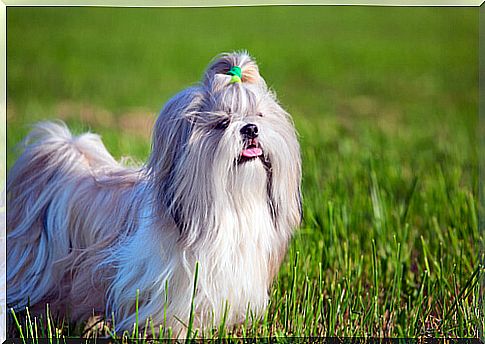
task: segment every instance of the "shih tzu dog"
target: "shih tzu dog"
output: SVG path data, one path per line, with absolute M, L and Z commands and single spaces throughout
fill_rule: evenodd
M 218 324 L 224 315 L 228 325 L 243 321 L 248 311 L 261 315 L 268 302 L 268 291 L 281 263 L 293 231 L 299 224 L 301 216 L 301 163 L 298 139 L 290 115 L 278 104 L 275 94 L 268 88 L 253 59 L 246 52 L 219 55 L 208 67 L 201 83 L 177 94 L 163 107 L 153 130 L 152 152 L 146 164 L 139 168 L 125 167 L 111 156 L 97 135 L 89 133 L 74 137 L 62 122 L 44 122 L 37 124 L 24 141 L 24 151 L 10 171 L 7 182 L 7 303 L 16 310 L 27 307 L 42 310 L 47 302 L 53 311 L 67 315 L 73 320 L 82 320 L 94 314 L 103 314 L 109 319 L 113 318 L 116 330 L 132 330 L 137 315 L 141 328 L 149 318 L 156 325 L 163 324 L 183 333 L 192 309 L 194 327 L 206 328 Z M 196 265 L 199 274 L 194 282 Z

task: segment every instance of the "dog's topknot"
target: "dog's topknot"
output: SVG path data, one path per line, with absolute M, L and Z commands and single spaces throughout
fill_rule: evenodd
M 231 69 L 232 67 L 236 66 L 241 68 L 241 80 L 243 83 L 256 84 L 264 84 L 264 81 L 260 75 L 258 67 L 255 61 L 246 51 L 238 52 L 224 53 L 215 58 L 208 68 L 205 73 L 204 80 L 204 85 L 210 85 L 217 79 L 225 82 L 225 84 L 229 84 L 231 80 L 231 76 L 227 74 Z

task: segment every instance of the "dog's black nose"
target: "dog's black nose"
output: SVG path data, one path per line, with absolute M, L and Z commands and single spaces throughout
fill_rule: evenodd
M 241 128 L 240 133 L 244 136 L 252 139 L 257 137 L 258 135 L 258 127 L 254 124 L 252 124 L 250 123 Z

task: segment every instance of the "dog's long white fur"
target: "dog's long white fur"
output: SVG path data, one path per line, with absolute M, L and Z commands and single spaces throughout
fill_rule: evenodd
M 68 314 L 73 319 L 84 319 L 95 313 L 114 315 L 117 330 L 133 329 L 136 295 L 139 289 L 139 322 L 142 327 L 150 316 L 156 326 L 163 323 L 165 313 L 167 325 L 183 331 L 181 321 L 187 323 L 190 311 L 195 263 L 200 262 L 195 301 L 195 326 L 206 327 L 218 324 L 226 309 L 227 325 L 243 321 L 248 309 L 257 314 L 263 311 L 268 301 L 268 290 L 277 272 L 292 232 L 300 222 L 300 190 L 301 172 L 299 146 L 291 118 L 280 106 L 260 75 L 256 63 L 244 52 L 219 55 L 208 68 L 201 83 L 179 93 L 166 104 L 155 124 L 151 156 L 146 164 L 136 169 L 123 166 L 110 155 L 97 135 L 89 133 L 74 137 L 62 122 L 45 122 L 37 124 L 24 142 L 24 151 L 10 171 L 7 184 L 7 245 L 7 301 L 10 306 L 21 309 L 29 304 L 36 309 L 49 302 L 54 311 Z M 263 157 L 238 163 L 245 142 L 240 128 L 249 123 L 257 125 Z M 227 72 L 231 66 L 242 67 L 242 83 L 231 83 Z

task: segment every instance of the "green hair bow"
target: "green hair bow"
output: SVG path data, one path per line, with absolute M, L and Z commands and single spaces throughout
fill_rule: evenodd
M 241 83 L 242 75 L 241 68 L 238 66 L 234 66 L 225 74 L 229 75 L 233 76 L 232 77 L 230 81 L 231 85 L 233 83 Z

